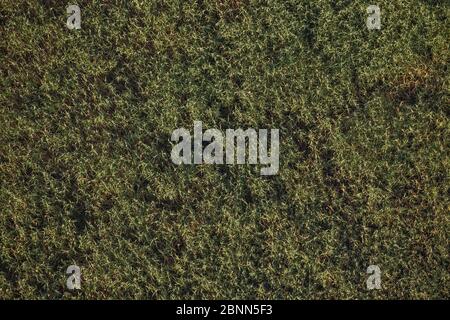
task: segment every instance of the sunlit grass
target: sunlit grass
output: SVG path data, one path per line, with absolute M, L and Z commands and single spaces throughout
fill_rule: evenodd
M 449 149 L 448 6 L 445 1 L 292 1 L 215 0 L 205 1 L 81 1 L 82 30 L 67 30 L 65 1 L 1 0 L 0 11 L 0 298 L 125 298 L 129 299 L 210 298 L 304 299 L 309 298 L 449 298 Z M 194 120 L 202 121 L 205 128 L 280 128 L 280 170 L 277 176 L 261 177 L 256 166 L 175 166 L 170 159 L 170 133 L 181 126 L 192 130 Z M 73 263 L 82 268 L 82 290 L 74 293 L 65 289 L 66 268 Z M 366 5 L 377 3 L 382 9 L 382 29 L 377 31 L 366 30 Z M 366 268 L 373 263 L 381 267 L 383 290 L 366 290 Z

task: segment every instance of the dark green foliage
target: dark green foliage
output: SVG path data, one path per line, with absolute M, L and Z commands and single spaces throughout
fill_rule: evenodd
M 82 30 L 67 30 L 65 1 L 1 0 L 0 13 L 0 298 L 125 298 L 129 299 L 214 298 L 300 299 L 311 298 L 400 298 L 429 299 L 450 297 L 449 254 L 449 76 L 449 9 L 447 1 L 376 1 L 382 12 L 382 30 L 369 32 L 366 27 L 366 8 L 371 2 L 290 0 L 270 1 L 243 0 L 155 1 L 78 1 L 82 16 Z M 255 166 L 176 166 L 170 161 L 171 131 L 182 126 L 192 130 L 194 120 L 204 121 L 204 128 L 279 128 L 281 133 L 280 173 L 276 176 L 262 177 Z M 74 293 L 65 290 L 66 268 L 75 263 L 82 269 L 82 291 Z M 367 291 L 365 271 L 371 263 L 381 266 L 383 290 Z

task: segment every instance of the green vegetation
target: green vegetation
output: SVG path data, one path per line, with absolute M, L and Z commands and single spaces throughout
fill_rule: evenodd
M 215 298 L 300 299 L 310 298 L 407 299 L 450 298 L 449 231 L 449 75 L 449 6 L 447 1 L 403 0 L 399 1 L 299 0 L 97 1 L 77 0 L 82 16 L 81 30 L 68 30 L 66 7 L 73 2 L 50 0 L 1 0 L 0 13 L 0 298 L 129 299 Z M 280 128 L 280 170 L 277 176 L 261 177 L 257 165 L 173 165 L 170 158 L 172 130 L 186 126 L 190 131 L 194 120 L 202 121 L 205 128 Z M 65 288 L 67 266 L 77 264 L 82 270 L 82 290 L 73 293 Z M 383 290 L 366 290 L 367 266 L 380 265 Z M 368 4 L 381 6 L 382 29 L 369 31 L 366 26 Z

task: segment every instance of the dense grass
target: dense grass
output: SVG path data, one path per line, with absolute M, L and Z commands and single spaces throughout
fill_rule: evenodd
M 0 298 L 131 298 L 161 299 L 182 298 L 264 298 L 289 299 L 320 298 L 450 298 L 449 253 L 449 76 L 449 7 L 447 1 L 390 1 L 304 0 L 262 1 L 258 0 L 164 1 L 77 1 L 82 11 L 82 30 L 66 29 L 66 6 L 73 2 L 55 1 L 1 0 L 0 13 Z M 277 176 L 261 177 L 257 167 L 217 165 L 177 166 L 170 161 L 171 131 L 183 126 L 192 130 L 194 120 L 204 121 L 204 128 L 279 128 L 281 136 L 280 172 Z M 82 268 L 82 290 L 76 293 L 65 290 L 66 268 L 73 263 Z M 377 3 L 382 9 L 382 30 L 366 30 L 366 6 Z M 383 290 L 366 290 L 366 268 L 373 263 L 381 266 Z

